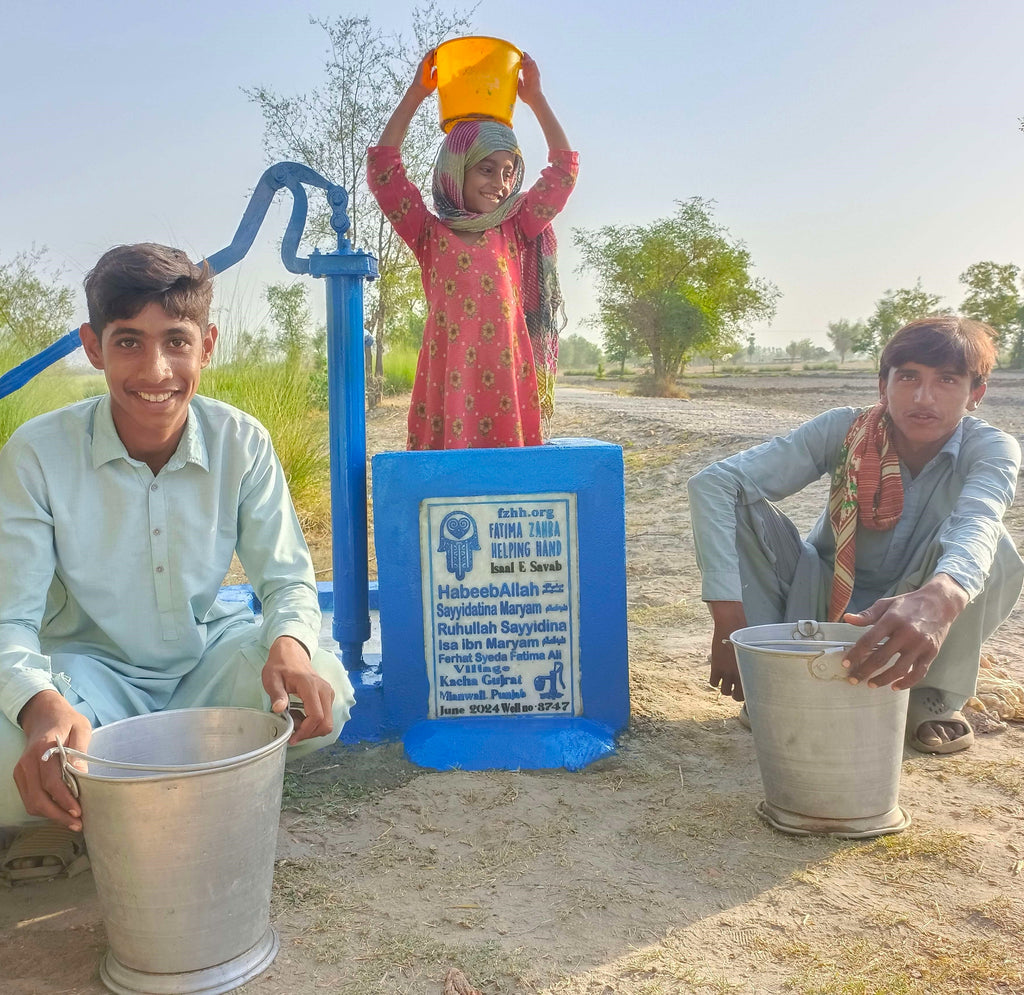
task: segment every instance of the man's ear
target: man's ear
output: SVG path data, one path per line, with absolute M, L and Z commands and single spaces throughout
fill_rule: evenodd
M 887 378 L 881 378 L 880 376 L 878 383 L 879 397 L 879 401 L 884 404 L 887 400 Z
M 968 410 L 975 410 L 980 404 L 987 390 L 987 383 L 985 382 L 971 389 L 970 402 L 968 405 Z
M 80 326 L 79 333 L 83 348 L 91 364 L 98 370 L 104 370 L 104 364 L 99 335 L 94 330 L 90 323 L 84 323 Z
M 203 339 L 203 352 L 201 364 L 201 368 L 205 368 L 209 365 L 217 338 L 219 333 L 216 325 L 212 324 L 208 325 L 207 331 Z

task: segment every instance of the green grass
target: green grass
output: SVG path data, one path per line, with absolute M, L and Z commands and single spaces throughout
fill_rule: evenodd
M 388 349 L 383 358 L 384 382 L 384 393 L 391 395 L 411 392 L 413 386 L 419 350 L 410 346 L 395 346 Z
M 318 409 L 313 396 L 314 388 L 309 371 L 304 365 L 281 362 L 249 363 L 243 361 L 213 366 L 203 374 L 200 392 L 233 405 L 257 418 L 268 430 L 286 475 L 294 504 L 304 531 L 325 534 L 330 526 L 329 469 L 327 414 Z
M 26 385 L 0 400 L 0 447 L 6 442 L 15 429 L 28 419 L 104 391 L 104 385 L 101 375 L 85 375 L 72 373 L 58 366 L 49 368 L 31 380 Z M 0 372 L 5 372 L 17 365 L 24 358 L 5 350 L 0 345 Z

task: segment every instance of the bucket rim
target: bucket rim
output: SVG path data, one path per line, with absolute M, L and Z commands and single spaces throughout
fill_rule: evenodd
M 232 770 L 255 762 L 287 746 L 294 724 L 291 715 L 287 710 L 282 714 L 237 706 L 202 706 L 194 708 L 171 709 L 127 717 L 97 728 L 97 731 L 159 716 L 213 712 L 238 712 L 268 717 L 278 726 L 278 732 L 269 742 L 246 753 L 202 763 L 173 765 L 131 764 L 80 752 L 58 744 L 65 773 L 74 777 L 111 784 L 118 783 L 127 785 L 198 776 Z M 80 769 L 69 762 L 70 757 L 108 768 L 137 773 L 138 776 L 117 776 L 98 774 Z
M 743 627 L 730 634 L 729 641 L 738 647 L 755 651 L 765 651 L 766 644 L 772 644 L 771 653 L 799 656 L 815 655 L 851 648 L 868 629 L 843 622 L 817 623 L 814 636 L 804 633 L 797 627 L 803 623 L 785 622 Z M 792 643 L 791 647 L 780 647 L 780 643 Z
M 465 41 L 490 41 L 497 42 L 511 49 L 518 54 L 521 59 L 523 51 L 514 44 L 504 39 L 493 36 L 471 35 L 469 36 L 460 36 L 446 40 L 438 44 L 435 49 L 435 53 L 445 46 L 456 42 Z

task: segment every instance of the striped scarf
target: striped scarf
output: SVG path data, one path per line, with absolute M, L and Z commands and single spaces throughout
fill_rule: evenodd
M 524 203 L 523 186 L 524 165 L 514 132 L 502 123 L 486 120 L 460 120 L 449 131 L 438 153 L 434 168 L 432 190 L 435 210 L 442 221 L 451 229 L 462 232 L 480 232 L 498 226 L 518 212 Z M 552 226 L 548 225 L 537 238 L 526 245 L 522 255 L 522 300 L 534 358 L 542 416 L 546 419 L 553 413 L 555 376 L 557 371 L 558 336 L 566 322 L 556 266 L 557 243 Z M 466 210 L 463 195 L 465 172 L 495 151 L 507 151 L 515 156 L 513 183 L 510 196 L 492 212 L 479 215 Z
M 854 420 L 845 438 L 832 479 L 828 509 L 835 542 L 835 565 L 827 621 L 841 621 L 853 591 L 856 553 L 856 533 L 858 524 L 875 531 L 886 531 L 893 528 L 899 520 L 903 509 L 903 490 L 898 455 L 892 440 L 892 423 L 884 401 L 860 412 Z

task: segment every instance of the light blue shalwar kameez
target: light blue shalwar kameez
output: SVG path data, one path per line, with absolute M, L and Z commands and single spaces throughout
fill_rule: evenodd
M 272 642 L 281 635 L 293 636 L 311 652 L 313 668 L 335 688 L 333 733 L 293 748 L 306 752 L 335 741 L 354 701 L 350 680 L 334 654 L 318 648 L 321 620 L 312 565 L 269 434 L 255 419 L 226 404 L 197 395 L 192 401 L 182 439 L 168 463 L 155 476 L 146 464 L 130 457 L 115 430 L 107 394 L 38 417 L 17 428 L 0 455 L 0 826 L 13 826 L 28 820 L 11 774 L 26 744 L 16 718 L 32 695 L 54 687 L 95 725 L 162 709 L 215 705 L 270 708 L 260 675 Z M 264 608 L 261 626 L 246 605 L 219 600 L 219 591 L 236 553 Z

